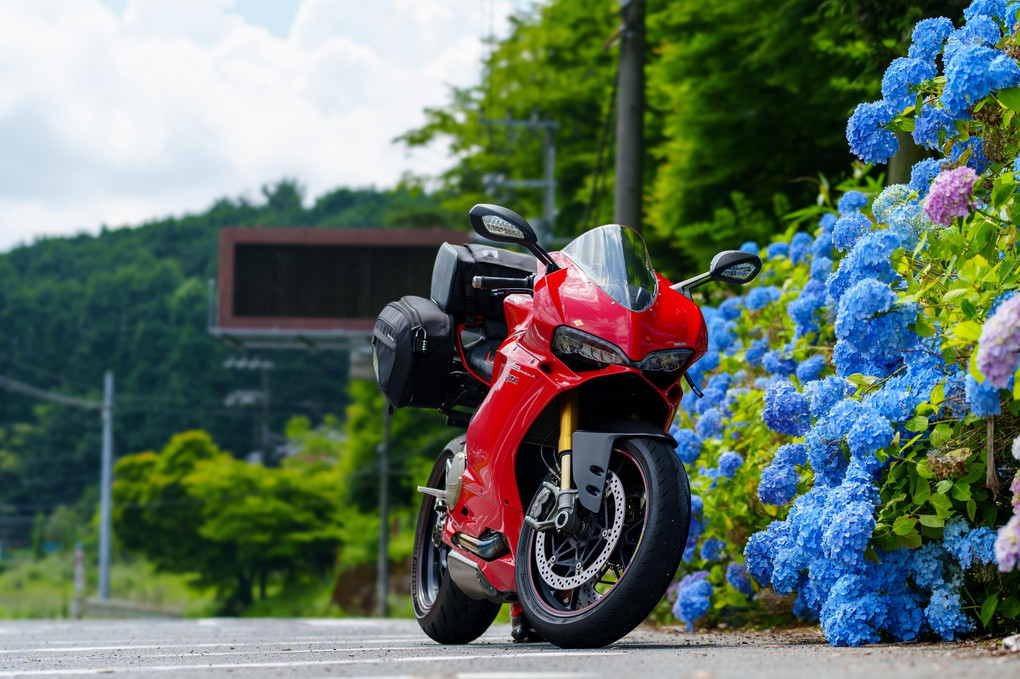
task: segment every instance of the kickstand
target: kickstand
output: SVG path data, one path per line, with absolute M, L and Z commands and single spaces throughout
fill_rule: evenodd
M 512 638 L 515 643 L 532 643 L 545 641 L 541 636 L 531 625 L 523 613 L 523 609 L 519 604 L 514 603 L 510 605 L 510 611 L 512 632 Z

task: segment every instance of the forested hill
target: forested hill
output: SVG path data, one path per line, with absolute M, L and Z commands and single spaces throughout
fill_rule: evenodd
M 299 185 L 287 180 L 265 187 L 260 201 L 221 198 L 205 213 L 150 222 L 140 226 L 66 238 L 49 238 L 0 254 L 0 375 L 78 397 L 99 399 L 104 370 L 115 372 L 117 400 L 115 451 L 119 455 L 163 447 L 172 434 L 189 429 L 207 429 L 223 449 L 242 455 L 256 447 L 256 414 L 252 409 L 224 407 L 224 396 L 238 388 L 259 389 L 261 375 L 223 369 L 231 351 L 206 334 L 209 279 L 215 275 L 219 229 L 229 226 L 409 227 L 452 226 L 456 220 L 438 207 L 438 200 L 412 187 L 385 191 L 339 189 L 318 198 L 310 208 L 303 207 Z M 98 414 L 0 391 L 0 540 L 25 536 L 36 514 L 50 514 L 57 505 L 75 503 L 85 488 L 96 484 L 99 475 L 100 427 Z M 345 405 L 346 355 L 336 353 L 273 352 L 271 426 L 278 433 L 289 416 L 303 413 L 315 420 L 328 413 L 341 415 Z

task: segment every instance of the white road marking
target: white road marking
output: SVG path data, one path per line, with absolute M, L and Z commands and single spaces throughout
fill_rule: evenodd
M 299 654 L 341 652 L 368 652 L 384 650 L 376 646 L 372 647 L 354 647 L 332 646 L 328 648 L 294 649 L 272 651 L 277 654 Z M 193 658 L 250 654 L 252 651 L 237 651 L 211 652 L 152 654 L 146 656 L 146 658 Z M 388 646 L 384 649 L 388 651 L 422 650 L 422 646 Z
M 622 651 L 538 651 L 496 654 L 472 655 L 428 656 L 399 658 L 359 659 L 254 663 L 190 664 L 154 666 L 120 666 L 100 668 L 64 668 L 49 670 L 0 671 L 0 677 L 65 676 L 92 675 L 114 673 L 178 672 L 193 672 L 199 670 L 223 670 L 283 668 L 352 665 L 376 665 L 386 663 L 432 662 L 483 661 L 504 661 L 508 659 L 530 658 L 605 656 L 616 656 L 629 654 Z
M 343 643 L 370 644 L 386 644 L 421 639 L 421 635 L 412 637 L 377 639 L 352 639 L 335 641 L 328 638 L 319 637 L 299 640 L 251 642 L 237 642 L 227 641 L 216 643 L 196 643 L 180 642 L 176 643 L 91 646 L 65 646 L 12 649 L 0 649 L 0 654 L 35 653 L 61 653 L 107 651 L 121 651 L 155 649 L 188 648 L 248 647 L 267 646 L 278 646 L 316 644 L 331 644 L 330 650 L 344 650 Z

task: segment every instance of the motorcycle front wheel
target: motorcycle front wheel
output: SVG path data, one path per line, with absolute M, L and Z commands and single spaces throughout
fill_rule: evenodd
M 472 599 L 457 587 L 450 576 L 447 567 L 447 557 L 451 547 L 440 540 L 448 511 L 440 499 L 430 495 L 424 495 L 417 523 L 412 556 L 412 602 L 414 613 L 423 631 L 440 644 L 463 644 L 474 640 L 489 628 L 499 611 L 500 605 L 489 601 Z M 463 449 L 463 436 L 448 444 L 435 463 L 427 484 L 431 488 L 445 489 L 449 464 L 456 452 Z
M 600 512 L 585 517 L 586 529 L 577 537 L 553 529 L 537 531 L 526 523 L 518 541 L 516 578 L 518 594 L 528 620 L 544 639 L 563 648 L 593 648 L 610 644 L 630 632 L 648 616 L 665 593 L 679 565 L 687 537 L 690 515 L 690 494 L 687 474 L 674 450 L 660 439 L 633 438 L 619 440 L 612 451 Z M 537 494 L 532 504 L 544 501 Z

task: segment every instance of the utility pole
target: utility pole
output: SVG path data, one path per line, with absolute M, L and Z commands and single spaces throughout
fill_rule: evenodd
M 99 599 L 109 601 L 110 595 L 111 532 L 112 474 L 113 442 L 112 437 L 114 382 L 112 371 L 107 370 L 104 377 L 104 397 L 102 409 L 102 450 L 101 483 L 100 534 L 99 574 Z
M 642 224 L 643 172 L 644 61 L 645 41 L 645 0 L 622 0 L 620 10 L 622 25 L 620 36 L 619 67 L 619 82 L 617 92 L 617 147 L 616 151 L 614 221 L 631 227 L 640 232 Z
M 553 131 L 559 128 L 559 123 L 547 120 L 523 120 L 513 119 L 508 116 L 506 119 L 481 119 L 482 123 L 488 125 L 543 130 L 543 180 L 508 180 L 502 175 L 489 174 L 482 177 L 487 189 L 491 191 L 501 187 L 512 188 L 535 188 L 544 190 L 542 225 L 534 224 L 541 243 L 550 243 L 553 236 L 553 226 L 555 218 L 555 166 L 556 150 L 553 140 Z
M 261 370 L 261 390 L 239 389 L 232 392 L 225 398 L 224 403 L 227 407 L 244 406 L 255 406 L 261 404 L 261 413 L 255 410 L 255 438 L 262 464 L 267 464 L 271 462 L 271 436 L 269 428 L 269 418 L 271 397 L 270 386 L 270 373 L 274 368 L 274 363 L 266 359 L 241 357 L 226 359 L 223 368 L 237 370 Z M 260 417 L 262 422 L 257 422 Z
M 388 590 L 388 574 L 389 570 L 388 555 L 389 522 L 388 515 L 388 476 L 390 437 L 390 405 L 384 401 L 382 429 L 382 440 L 378 449 L 380 460 L 380 521 L 379 548 L 377 568 L 378 575 L 377 584 L 377 612 L 380 617 L 387 617 L 389 613 L 387 600 Z

